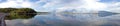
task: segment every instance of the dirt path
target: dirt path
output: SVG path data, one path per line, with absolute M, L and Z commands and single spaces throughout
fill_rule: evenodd
M 9 14 L 6 13 L 0 13 L 0 26 L 6 26 L 5 21 L 5 16 Z

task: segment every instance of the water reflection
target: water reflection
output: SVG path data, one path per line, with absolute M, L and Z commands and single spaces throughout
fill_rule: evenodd
M 5 17 L 6 20 L 18 19 L 28 19 L 33 17 L 37 14 L 25 14 L 21 13 L 23 14 L 11 14 Z
M 50 14 L 48 15 L 43 15 L 45 16 L 41 15 L 37 15 L 33 18 L 29 19 L 18 19 L 10 20 L 6 20 L 6 22 L 7 26 L 120 26 L 120 17 L 119 19 L 120 15 L 118 15 L 120 14 L 111 16 L 103 17 L 98 16 L 98 14 Z
M 116 13 L 104 11 L 99 11 L 98 16 L 103 17 L 115 15 L 120 13 Z

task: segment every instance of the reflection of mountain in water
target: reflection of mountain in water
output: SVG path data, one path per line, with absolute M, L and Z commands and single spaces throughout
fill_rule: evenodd
M 106 11 L 99 11 L 98 14 L 98 16 L 102 17 L 109 16 L 117 14 L 117 13 L 110 12 Z
M 98 17 L 98 15 L 94 14 L 76 14 L 72 15 L 68 14 L 50 14 L 52 15 L 42 16 L 38 15 L 31 19 L 22 19 L 10 20 L 6 20 L 6 22 L 7 26 L 120 26 L 120 16 L 119 18 L 120 15 L 111 16 L 107 17 Z
M 23 15 L 15 14 L 11 14 L 5 17 L 7 18 L 4 19 L 8 20 L 17 19 L 28 19 L 33 17 L 37 14 L 24 14 L 23 12 Z
M 92 11 L 94 12 L 90 12 L 86 13 L 88 12 L 84 13 L 79 11 L 80 12 L 77 11 L 76 13 L 76 10 L 67 10 L 60 13 L 67 14 L 73 14 L 71 15 L 78 14 L 98 14 L 98 16 L 102 17 L 114 15 L 119 13 L 115 13 L 107 11 L 97 11 L 99 12 L 95 11 L 97 12 Z M 84 12 L 85 12 L 85 11 L 84 10 Z

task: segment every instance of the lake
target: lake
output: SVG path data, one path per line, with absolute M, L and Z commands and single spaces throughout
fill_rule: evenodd
M 47 14 L 43 15 L 37 15 L 31 18 L 27 19 L 16 19 L 8 20 L 4 20 L 6 21 L 6 25 L 9 26 L 120 26 L 120 15 L 118 14 L 114 15 L 104 16 L 97 14 Z

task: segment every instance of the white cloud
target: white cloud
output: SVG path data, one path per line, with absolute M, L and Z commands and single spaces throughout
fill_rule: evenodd
M 85 6 L 84 4 L 85 8 L 95 10 L 101 10 L 105 8 L 106 6 L 106 4 L 98 2 L 98 0 L 84 0 L 85 2 Z
M 17 2 L 11 1 L 10 2 L 0 3 L 0 7 L 3 8 L 8 7 L 12 7 L 10 6 L 15 7 L 19 5 L 15 3 Z
M 13 7 L 28 7 L 33 8 L 37 11 L 43 10 L 41 11 L 45 10 L 43 11 L 52 11 L 57 9 L 59 11 L 65 10 L 70 9 L 68 8 L 80 10 L 85 9 L 89 11 L 90 11 L 94 10 L 93 11 L 106 10 L 113 11 L 114 8 L 117 9 L 119 8 L 119 3 L 118 2 L 114 3 L 111 3 L 107 4 L 109 3 L 98 2 L 101 0 L 42 0 L 35 2 L 29 2 L 29 0 L 7 0 L 6 2 L 0 3 L 0 8 Z
M 24 2 L 20 5 L 23 7 L 31 7 L 32 5 L 32 4 L 28 2 Z
M 44 8 L 53 7 L 53 8 L 58 7 L 56 8 L 58 12 L 59 11 L 63 11 L 66 10 L 71 9 L 84 10 L 84 9 L 88 10 L 83 12 L 85 12 L 89 11 L 87 12 L 92 11 L 106 11 L 119 12 L 120 9 L 119 8 L 120 6 L 119 5 L 120 3 L 118 2 L 113 1 L 114 2 L 116 3 L 112 3 L 112 2 L 111 0 L 111 3 L 98 2 L 101 0 L 71 0 L 71 2 L 70 3 L 64 2 L 66 3 L 60 3 L 65 0 L 58 1 L 60 0 L 55 1 L 57 2 L 53 1 L 55 2 L 51 2 L 45 5 L 46 7 Z M 74 1 L 74 2 L 73 3 L 73 1 Z
M 31 7 L 32 4 L 29 2 L 22 0 L 7 0 L 7 2 L 0 3 L 0 7 L 2 8 L 11 7 Z
M 107 11 L 108 11 L 120 13 L 119 10 L 120 12 L 120 2 L 115 2 L 117 3 L 113 3 L 107 4 L 106 12 Z
M 65 3 L 57 2 L 59 3 L 54 3 L 46 4 L 50 6 L 55 6 L 59 8 L 55 8 L 59 10 L 57 11 L 63 11 L 69 9 L 77 9 L 77 10 L 81 9 L 82 11 L 83 8 L 89 11 L 96 11 L 103 10 L 107 7 L 106 4 L 98 2 L 100 0 L 71 0 L 71 2 L 69 3 Z M 58 5 L 61 5 L 61 7 L 58 7 Z

